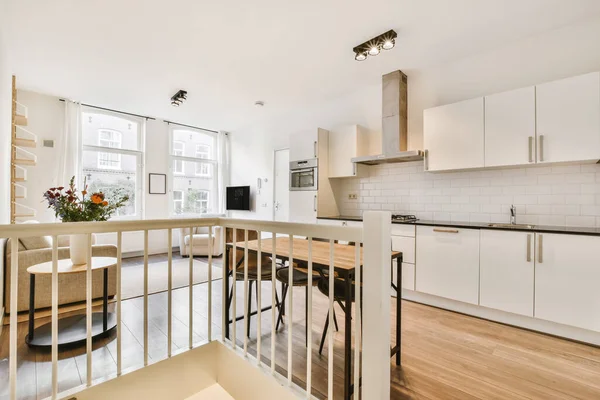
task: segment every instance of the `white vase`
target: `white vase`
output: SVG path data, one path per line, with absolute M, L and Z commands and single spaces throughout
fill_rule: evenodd
M 70 258 L 74 266 L 75 265 L 81 265 L 87 263 L 89 247 L 88 246 L 88 234 L 74 234 L 70 236 Z

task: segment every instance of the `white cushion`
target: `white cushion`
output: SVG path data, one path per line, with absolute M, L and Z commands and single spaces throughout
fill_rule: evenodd
M 209 242 L 208 238 L 209 238 L 208 234 L 194 234 L 193 237 L 193 246 L 208 246 Z M 188 246 L 190 241 L 190 237 L 191 236 L 187 235 L 184 238 L 184 243 L 187 247 Z M 213 238 L 213 244 L 214 242 L 214 236 Z

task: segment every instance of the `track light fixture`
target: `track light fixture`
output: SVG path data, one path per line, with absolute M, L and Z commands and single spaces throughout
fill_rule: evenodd
M 181 90 L 179 90 L 176 94 L 171 97 L 171 105 L 177 107 L 179 107 L 187 98 L 187 91 Z
M 355 55 L 355 60 L 360 61 L 366 60 L 368 56 L 375 56 L 379 54 L 383 50 L 388 50 L 392 49 L 395 45 L 395 39 L 397 38 L 397 34 L 394 30 L 390 30 L 357 46 L 353 48 Z

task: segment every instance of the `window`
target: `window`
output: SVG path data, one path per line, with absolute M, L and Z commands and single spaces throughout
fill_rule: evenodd
M 143 153 L 141 149 L 143 126 L 143 120 L 115 113 L 97 110 L 86 106 L 82 112 L 81 126 L 82 144 L 80 157 L 81 171 L 80 176 L 88 183 L 88 193 L 103 192 L 109 202 L 125 194 L 130 198 L 126 205 L 118 210 L 114 215 L 120 218 L 138 218 L 142 216 L 141 207 L 143 171 L 142 167 Z
M 218 169 L 215 150 L 218 138 L 214 132 L 197 129 L 181 128 L 173 124 L 171 130 L 171 169 L 172 175 L 170 181 L 172 195 L 171 199 L 172 203 L 171 208 L 173 215 L 191 217 L 203 214 L 218 212 L 218 181 L 217 177 Z M 188 149 L 188 154 L 184 153 L 181 149 Z
M 209 159 L 210 151 L 210 146 L 206 145 L 198 144 L 200 145 L 196 145 L 196 158 L 203 159 Z M 210 177 L 210 164 L 206 163 L 196 163 L 196 175 L 199 176 Z
M 98 145 L 102 147 L 117 148 L 121 148 L 121 133 L 117 131 L 112 130 L 100 129 L 98 132 Z M 98 168 L 115 169 L 121 169 L 121 155 L 117 153 L 98 153 Z
M 200 190 L 202 191 L 198 191 L 198 196 L 196 200 L 196 208 L 198 212 L 198 213 L 203 214 L 207 213 L 209 209 L 209 193 L 208 191 Z
M 174 141 L 173 144 L 173 155 L 178 156 L 184 156 L 185 154 L 185 143 L 181 141 Z M 173 173 L 179 175 L 184 175 L 184 162 L 181 160 L 175 160 L 174 162 L 173 169 Z
M 179 190 L 175 190 L 177 191 L 173 191 L 173 195 L 174 209 L 175 214 L 179 214 L 183 213 L 183 192 Z

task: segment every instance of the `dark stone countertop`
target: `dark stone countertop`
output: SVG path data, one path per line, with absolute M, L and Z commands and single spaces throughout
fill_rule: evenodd
M 414 222 L 409 222 L 391 221 L 395 224 L 408 224 L 426 226 L 436 226 L 475 229 L 483 229 L 528 232 L 551 233 L 557 233 L 600 236 L 600 228 L 575 227 L 571 226 L 554 226 L 536 225 L 532 228 L 500 226 L 489 226 L 489 223 L 479 222 L 456 222 L 444 221 L 422 220 L 418 220 Z M 349 221 L 362 221 L 362 217 L 348 216 L 333 216 L 331 217 L 318 217 L 318 219 Z

